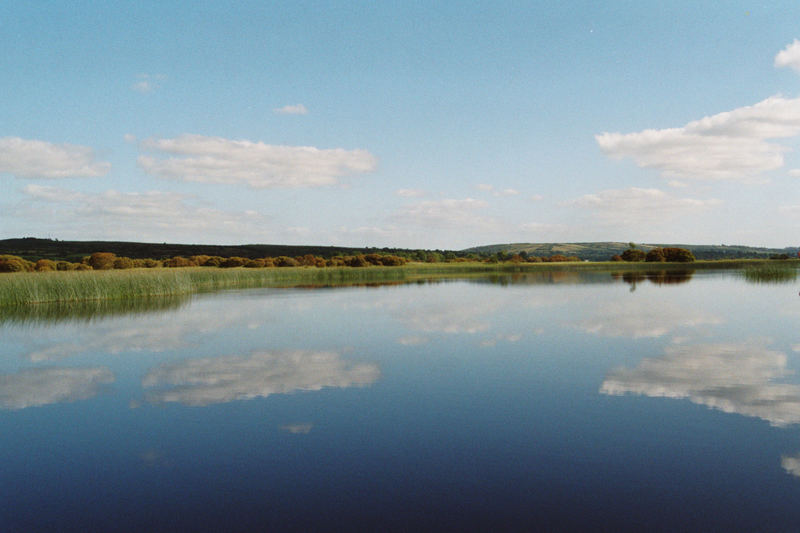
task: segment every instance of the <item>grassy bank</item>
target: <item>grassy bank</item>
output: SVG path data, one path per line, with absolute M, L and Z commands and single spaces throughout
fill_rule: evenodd
M 238 268 L 226 269 L 199 267 L 187 268 L 114 270 L 105 271 L 16 273 L 0 275 L 0 307 L 15 306 L 49 302 L 73 302 L 97 300 L 116 300 L 143 297 L 164 297 L 233 288 L 342 285 L 355 284 L 405 282 L 423 279 L 479 276 L 494 273 L 498 274 L 531 272 L 591 270 L 606 271 L 678 271 L 712 269 L 742 269 L 777 266 L 773 262 L 757 260 L 737 260 L 733 261 L 700 261 L 692 263 L 623 263 L 616 262 L 578 263 L 433 263 L 412 263 L 399 267 L 331 268 L 317 268 L 309 267 L 252 269 Z M 782 262 L 779 268 L 795 270 L 798 261 Z

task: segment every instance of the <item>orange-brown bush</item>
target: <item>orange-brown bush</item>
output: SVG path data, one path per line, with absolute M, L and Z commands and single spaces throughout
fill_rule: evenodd
M 86 263 L 95 270 L 107 270 L 113 268 L 116 257 L 115 253 L 105 252 L 95 252 L 85 259 Z
M 187 267 L 192 266 L 197 266 L 197 264 L 189 259 L 181 256 L 175 256 L 175 257 L 163 260 L 163 266 L 171 268 Z
M 40 259 L 36 261 L 34 269 L 38 272 L 51 271 L 56 271 L 56 264 L 54 261 L 46 259 Z
M 262 268 L 266 265 L 263 259 L 249 259 L 245 262 L 244 267 L 249 268 Z
M 135 267 L 134 262 L 131 258 L 125 257 L 118 257 L 114 260 L 113 267 L 115 269 L 130 269 Z
M 285 256 L 280 256 L 274 259 L 274 266 L 279 267 L 290 267 L 299 266 L 299 263 L 293 258 Z

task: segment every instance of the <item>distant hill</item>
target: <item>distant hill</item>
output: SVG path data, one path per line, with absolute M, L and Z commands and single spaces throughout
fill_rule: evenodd
M 497 244 L 470 248 L 463 251 L 470 253 L 486 253 L 493 254 L 500 251 L 508 253 L 526 253 L 533 256 L 550 256 L 556 254 L 571 256 L 576 256 L 582 259 L 592 261 L 603 261 L 608 260 L 614 255 L 620 254 L 629 247 L 629 243 L 617 242 L 595 242 L 593 243 L 525 243 Z M 677 247 L 689 249 L 697 259 L 711 260 L 716 259 L 767 258 L 773 255 L 785 254 L 796 258 L 799 247 L 767 248 L 732 245 L 698 245 L 676 244 L 640 244 L 636 246 L 646 252 L 655 247 Z
M 55 260 L 80 261 L 83 257 L 95 252 L 110 252 L 124 257 L 163 259 L 178 256 L 205 255 L 228 257 L 236 256 L 250 258 L 287 256 L 294 257 L 309 254 L 327 258 L 337 255 L 349 255 L 378 252 L 392 254 L 407 250 L 388 248 L 350 248 L 346 247 L 254 244 L 240 245 L 212 245 L 190 244 L 148 243 L 113 241 L 63 241 L 50 239 L 28 238 L 0 240 L 0 255 L 5 254 L 17 255 L 29 260 L 35 260 L 43 258 Z
M 425 260 L 432 252 L 440 258 L 474 255 L 492 255 L 500 251 L 513 254 L 524 252 L 532 256 L 549 256 L 558 254 L 577 257 L 591 261 L 605 261 L 628 248 L 629 243 L 617 242 L 573 243 L 519 243 L 482 246 L 456 251 L 391 248 L 368 248 L 298 245 L 252 244 L 240 245 L 214 245 L 192 244 L 149 243 L 115 241 L 64 241 L 52 239 L 26 238 L 0 240 L 0 255 L 5 254 L 17 255 L 29 260 L 46 259 L 79 262 L 82 258 L 95 252 L 110 252 L 124 257 L 163 259 L 178 256 L 204 255 L 253 258 L 287 256 L 294 257 L 309 254 L 326 258 L 338 255 L 350 255 L 372 253 L 396 254 L 415 260 Z M 764 248 L 730 245 L 636 244 L 640 249 L 647 251 L 654 247 L 675 246 L 691 250 L 697 259 L 767 258 L 772 255 L 783 254 L 796 258 L 798 248 Z

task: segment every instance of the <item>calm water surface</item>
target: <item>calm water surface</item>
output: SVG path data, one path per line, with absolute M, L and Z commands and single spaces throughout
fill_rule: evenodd
M 731 273 L 698 273 L 681 277 L 552 273 L 537 276 L 370 287 L 252 290 L 220 293 L 120 310 L 30 310 L 0 318 L 0 531 L 468 530 L 800 531 L 800 299 L 797 284 L 750 284 Z

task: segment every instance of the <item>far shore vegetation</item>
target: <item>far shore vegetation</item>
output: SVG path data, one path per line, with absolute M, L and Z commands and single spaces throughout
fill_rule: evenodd
M 94 252 L 76 261 L 30 260 L 14 255 L 0 255 L 0 307 L 15 306 L 49 302 L 75 302 L 95 300 L 116 300 L 143 297 L 162 298 L 223 289 L 261 287 L 314 286 L 406 282 L 423 279 L 558 270 L 596 270 L 618 272 L 624 281 L 634 283 L 644 278 L 657 283 L 677 283 L 690 279 L 693 270 L 719 268 L 740 269 L 749 281 L 782 281 L 796 279 L 797 260 L 783 256 L 770 259 L 697 261 L 689 250 L 677 247 L 652 248 L 645 252 L 632 243 L 628 249 L 606 261 L 588 262 L 577 257 L 558 254 L 545 257 L 499 251 L 494 253 L 462 254 L 416 251 L 407 256 L 384 253 L 373 253 L 322 257 L 314 255 L 249 258 L 201 255 L 181 256 L 159 259 L 118 256 L 110 252 Z

